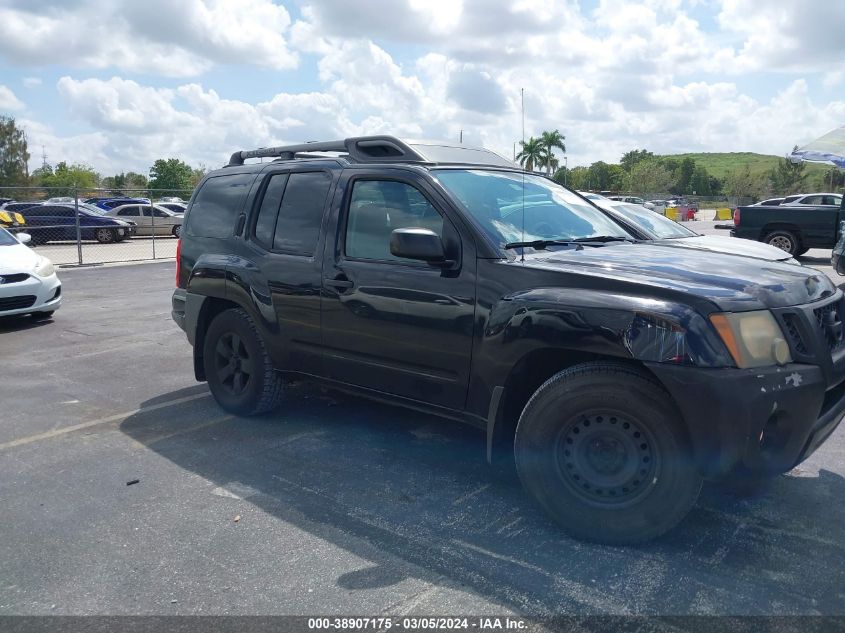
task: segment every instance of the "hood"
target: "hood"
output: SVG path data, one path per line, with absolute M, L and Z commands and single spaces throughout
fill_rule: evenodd
M 741 311 L 792 306 L 809 303 L 834 294 L 836 289 L 826 275 L 808 267 L 690 248 L 686 249 L 654 243 L 623 243 L 599 247 L 585 246 L 582 250 L 568 249 L 526 255 L 525 265 L 535 268 L 621 281 L 696 296 L 710 301 L 725 311 Z
M 22 244 L 13 244 L 15 245 L 0 246 L 0 275 L 25 272 L 32 273 L 41 257 L 28 247 Z
M 789 253 L 770 245 L 750 240 L 727 236 L 707 235 L 672 239 L 655 240 L 653 243 L 663 246 L 687 248 L 750 257 L 770 261 L 788 261 L 793 258 Z

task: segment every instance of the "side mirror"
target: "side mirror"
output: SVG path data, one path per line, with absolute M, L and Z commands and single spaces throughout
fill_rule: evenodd
M 446 259 L 444 246 L 440 237 L 432 231 L 424 228 L 411 227 L 392 230 L 390 241 L 390 253 L 397 257 L 424 261 L 435 266 L 445 266 L 453 264 Z
M 21 232 L 16 234 L 17 240 L 22 244 L 28 244 L 31 242 L 32 238 L 30 234 L 25 232 Z

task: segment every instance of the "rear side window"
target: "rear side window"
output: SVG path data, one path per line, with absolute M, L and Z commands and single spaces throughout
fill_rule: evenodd
M 266 188 L 259 210 L 254 232 L 255 239 L 267 248 L 277 251 L 304 256 L 312 256 L 316 247 L 327 197 L 332 181 L 331 175 L 325 171 L 272 175 Z
M 200 237 L 217 238 L 229 237 L 233 235 L 235 219 L 242 208 L 245 197 L 254 178 L 253 174 L 246 173 L 219 176 L 208 179 L 197 194 L 189 214 L 187 226 L 185 230 L 188 235 Z

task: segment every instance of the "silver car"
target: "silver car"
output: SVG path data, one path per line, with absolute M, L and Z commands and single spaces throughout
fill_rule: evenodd
M 184 214 L 175 212 L 159 205 L 128 204 L 117 207 L 108 211 L 106 215 L 134 222 L 137 224 L 136 235 L 172 235 L 176 237 L 180 237 Z

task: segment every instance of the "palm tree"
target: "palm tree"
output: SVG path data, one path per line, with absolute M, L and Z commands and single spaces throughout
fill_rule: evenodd
M 535 166 L 539 166 L 544 165 L 546 158 L 546 151 L 541 139 L 531 137 L 526 141 L 520 141 L 521 150 L 516 157 L 519 161 L 526 171 L 534 171 Z
M 549 175 L 551 175 L 553 168 L 557 162 L 554 158 L 553 149 L 559 149 L 564 153 L 566 152 L 565 141 L 565 137 L 556 129 L 550 132 L 546 131 L 541 133 L 540 141 L 545 149 L 546 159 L 544 163 Z

